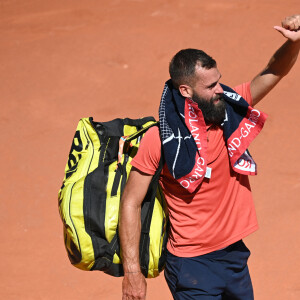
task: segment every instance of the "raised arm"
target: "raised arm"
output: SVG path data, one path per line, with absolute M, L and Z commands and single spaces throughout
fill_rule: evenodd
M 139 247 L 141 227 L 141 205 L 147 191 L 152 178 L 152 176 L 139 171 L 133 167 L 125 187 L 121 201 L 120 222 L 119 229 L 122 254 L 122 259 L 124 271 L 124 277 L 122 287 L 122 291 L 123 295 L 122 300 L 141 300 L 146 298 L 146 281 L 140 269 L 139 256 Z
M 253 100 L 253 105 L 257 104 L 285 75 L 287 75 L 295 63 L 297 59 L 299 53 L 300 45 L 300 15 L 296 15 L 285 18 L 282 23 L 282 27 L 278 26 L 273 27 L 282 34 L 287 40 L 274 54 L 271 58 L 268 64 L 263 71 L 258 74 L 251 82 L 250 88 Z

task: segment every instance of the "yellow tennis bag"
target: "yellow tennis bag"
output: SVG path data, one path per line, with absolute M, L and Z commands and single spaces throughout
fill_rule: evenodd
M 142 137 L 149 128 L 158 124 L 152 116 L 135 120 L 127 118 L 123 119 L 117 119 L 107 122 L 96 122 L 91 118 L 84 118 L 79 121 L 73 141 L 65 171 L 65 176 L 58 196 L 59 202 L 59 211 L 63 224 L 65 246 L 70 260 L 74 266 L 83 270 L 100 270 L 113 276 L 123 276 L 120 244 L 118 234 L 119 206 L 121 196 L 131 169 L 130 162 L 137 152 Z M 142 203 L 141 216 L 140 263 L 142 272 L 145 277 L 155 277 L 163 270 L 165 262 L 165 253 L 167 238 L 167 219 L 165 213 L 165 201 L 158 182 L 162 166 L 162 160 L 160 166 L 153 177 L 146 196 Z

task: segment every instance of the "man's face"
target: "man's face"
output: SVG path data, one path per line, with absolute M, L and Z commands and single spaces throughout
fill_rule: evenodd
M 225 115 L 225 103 L 222 97 L 218 96 L 214 97 L 209 100 L 204 100 L 206 99 L 200 98 L 195 92 L 192 99 L 192 100 L 197 103 L 199 108 L 200 108 L 206 123 L 207 124 L 219 125 L 223 123 Z
M 195 71 L 196 78 L 195 82 L 192 88 L 192 100 L 197 103 L 202 112 L 206 123 L 209 124 L 219 125 L 223 122 L 225 115 L 225 103 L 223 99 L 223 90 L 219 83 L 221 75 L 217 68 L 207 69 L 200 67 L 196 67 L 196 73 Z

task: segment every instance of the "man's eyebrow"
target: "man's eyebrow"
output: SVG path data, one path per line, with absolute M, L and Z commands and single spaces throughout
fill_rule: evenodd
M 209 88 L 214 87 L 219 81 L 221 78 L 222 76 L 221 73 L 219 79 L 215 82 L 214 82 L 208 86 L 206 87 Z

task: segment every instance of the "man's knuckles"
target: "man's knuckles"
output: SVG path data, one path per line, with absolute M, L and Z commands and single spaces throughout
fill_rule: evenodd
M 282 23 L 282 27 L 289 30 L 298 30 L 300 26 L 300 15 L 293 15 L 295 16 L 286 17 Z

